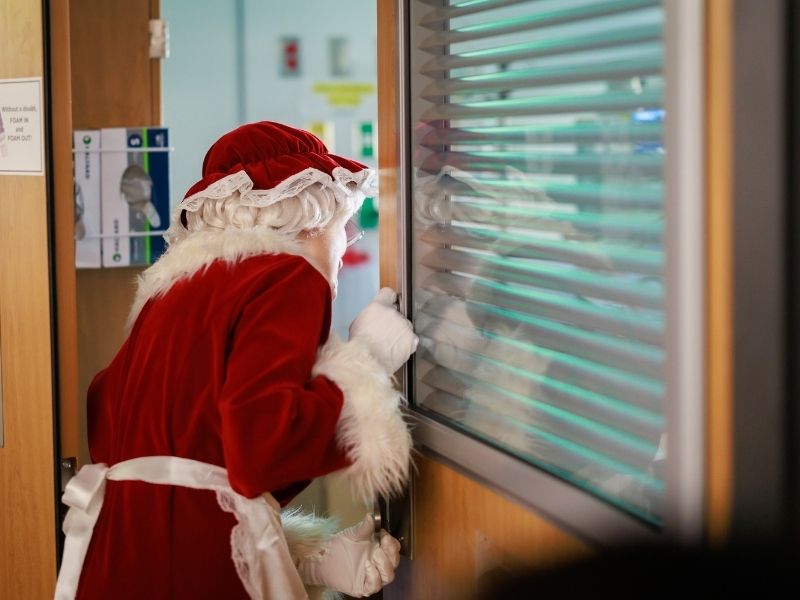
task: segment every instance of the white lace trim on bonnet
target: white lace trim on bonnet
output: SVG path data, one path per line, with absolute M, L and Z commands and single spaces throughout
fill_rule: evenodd
M 265 190 L 255 190 L 253 182 L 244 170 L 228 175 L 213 183 L 203 190 L 184 199 L 173 212 L 170 227 L 164 236 L 170 245 L 190 234 L 181 223 L 182 211 L 197 212 L 206 200 L 218 200 L 226 198 L 238 191 L 240 203 L 244 206 L 263 208 L 295 196 L 308 187 L 318 183 L 332 190 L 339 202 L 357 195 L 364 197 L 377 193 L 377 178 L 375 170 L 367 168 L 354 173 L 343 167 L 335 167 L 330 175 L 311 166 L 286 179 L 271 189 Z

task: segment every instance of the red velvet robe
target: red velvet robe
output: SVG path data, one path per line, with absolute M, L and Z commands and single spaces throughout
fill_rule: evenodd
M 349 461 L 334 439 L 344 397 L 336 384 L 322 376 L 310 376 L 318 348 L 327 339 L 331 316 L 331 289 L 326 279 L 303 258 L 287 254 L 262 254 L 231 264 L 218 260 L 189 278 L 179 279 L 165 294 L 146 301 L 128 337 L 111 364 L 94 378 L 88 394 L 89 437 L 92 460 L 110 465 L 140 456 L 169 455 L 194 459 L 227 468 L 232 489 L 250 498 L 270 491 L 283 506 L 312 479 L 347 466 Z M 220 510 L 213 492 L 136 482 L 108 481 L 103 505 L 84 564 L 77 597 L 90 599 L 247 598 L 230 558 L 230 534 L 235 517 Z

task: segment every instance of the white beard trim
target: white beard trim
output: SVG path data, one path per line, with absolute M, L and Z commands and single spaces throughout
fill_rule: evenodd
M 338 533 L 338 524 L 337 519 L 317 517 L 312 514 L 306 514 L 297 509 L 285 509 L 281 514 L 281 524 L 289 549 L 290 554 L 296 567 L 302 559 L 303 559 L 321 552 L 329 539 Z M 341 596 L 338 592 L 323 587 L 306 585 L 306 591 L 310 600 L 341 600 Z
M 147 300 L 164 294 L 179 280 L 190 277 L 203 270 L 216 260 L 223 260 L 229 263 L 234 263 L 249 257 L 264 254 L 288 254 L 301 256 L 325 277 L 324 271 L 304 251 L 302 243 L 293 238 L 268 228 L 261 227 L 247 230 L 233 229 L 194 232 L 177 242 L 169 246 L 160 259 L 138 277 L 138 287 L 127 324 L 129 331 Z
M 395 388 L 391 378 L 379 364 L 364 344 L 356 340 L 344 342 L 335 335 L 321 348 L 312 374 L 325 376 L 337 384 L 344 394 L 344 402 L 337 426 L 337 440 L 352 464 L 341 472 L 349 481 L 355 496 L 367 502 L 372 502 L 376 495 L 389 497 L 400 493 L 408 480 L 412 439 L 402 413 L 405 400 Z

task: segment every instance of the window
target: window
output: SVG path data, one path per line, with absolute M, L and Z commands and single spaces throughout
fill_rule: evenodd
M 697 272 L 680 272 L 681 253 L 699 246 L 699 235 L 681 250 L 676 237 L 696 231 L 676 230 L 688 213 L 679 207 L 698 198 L 676 192 L 694 180 L 667 161 L 676 148 L 699 142 L 678 137 L 679 118 L 672 119 L 666 87 L 681 85 L 677 68 L 666 67 L 668 11 L 661 0 L 411 0 L 409 18 L 408 132 L 411 313 L 421 342 L 413 367 L 412 394 L 417 412 L 528 465 L 655 530 L 661 530 L 679 500 L 668 476 L 666 442 L 687 414 L 678 398 L 688 376 L 671 354 L 681 345 L 699 353 L 700 338 L 680 339 L 689 312 L 699 314 L 700 302 L 679 309 L 678 295 L 698 283 Z M 692 378 L 693 394 L 703 388 Z

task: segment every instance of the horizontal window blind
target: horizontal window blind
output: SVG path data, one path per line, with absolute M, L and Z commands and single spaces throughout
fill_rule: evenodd
M 657 527 L 662 524 L 664 508 L 665 419 L 664 154 L 663 8 L 659 0 L 412 0 L 410 66 L 413 170 L 412 281 L 413 319 L 422 343 L 415 359 L 415 403 L 460 429 L 561 478 Z

